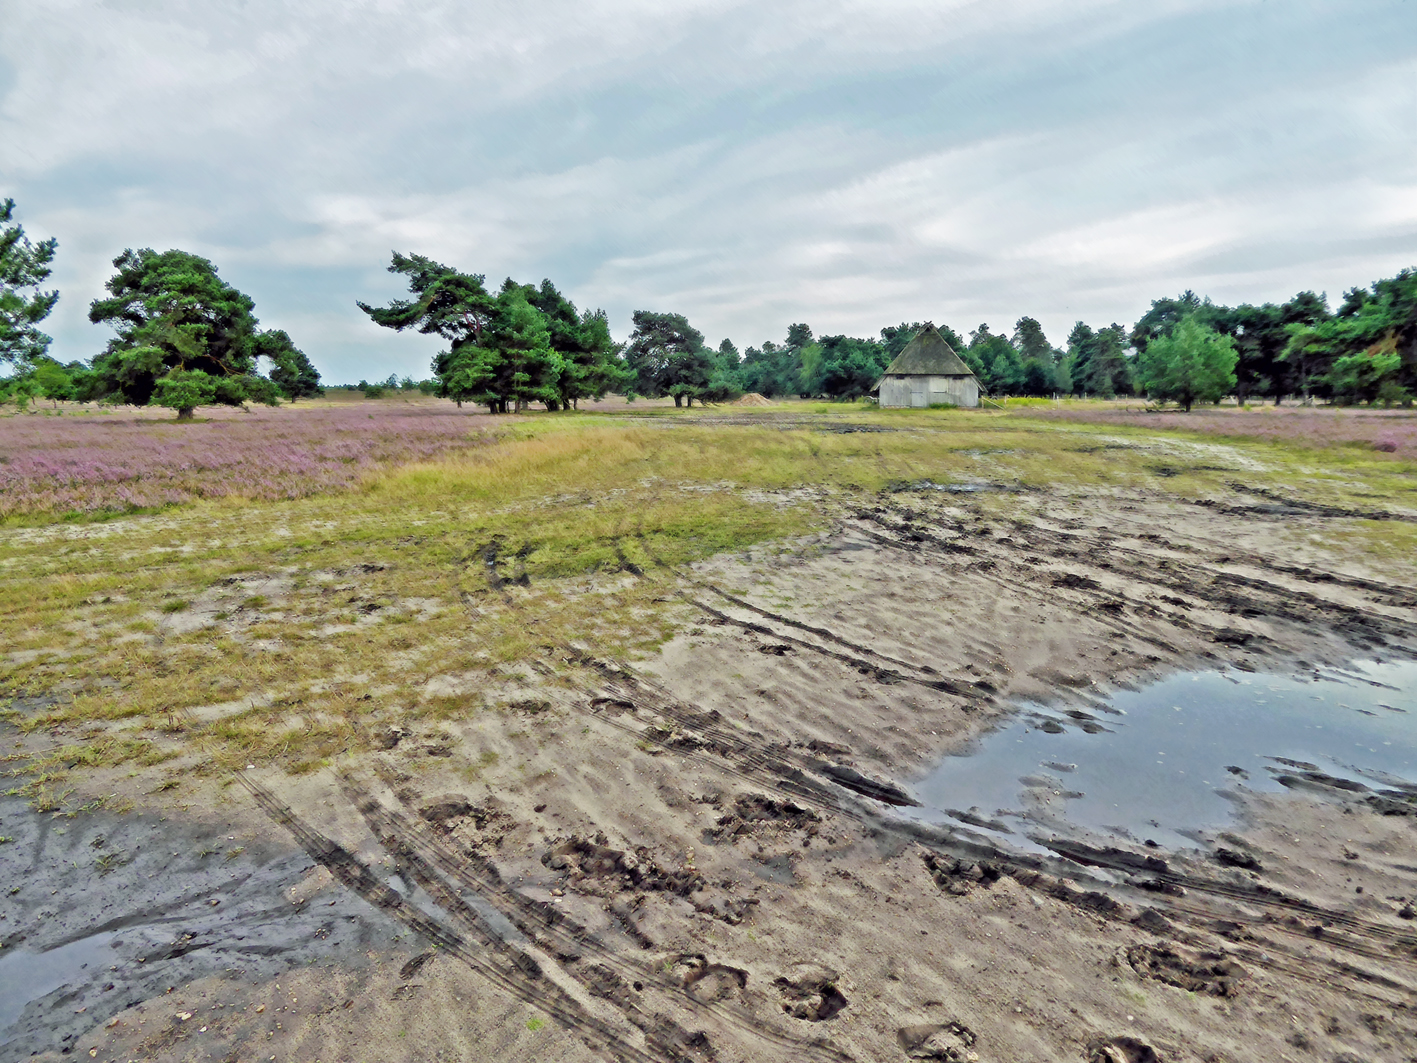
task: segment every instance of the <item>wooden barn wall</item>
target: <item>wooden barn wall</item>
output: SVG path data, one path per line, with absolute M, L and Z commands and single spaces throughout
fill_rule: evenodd
M 888 407 L 926 407 L 933 404 L 949 404 L 966 407 L 977 407 L 979 403 L 979 389 L 977 380 L 972 377 L 928 376 L 910 376 L 899 378 L 888 377 L 881 382 L 879 397 L 880 405 Z

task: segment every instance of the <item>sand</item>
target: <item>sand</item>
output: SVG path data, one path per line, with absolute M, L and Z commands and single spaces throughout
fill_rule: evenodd
M 297 780 L 257 771 L 211 796 L 211 816 L 236 816 L 268 846 L 299 845 L 310 857 L 303 887 L 280 884 L 279 904 L 303 910 L 358 896 L 404 930 L 395 944 L 261 978 L 213 974 L 127 1007 L 97 1008 L 87 1030 L 40 1058 L 179 1060 L 864 1060 L 1092 1061 L 1405 1060 L 1417 1058 L 1416 810 L 1317 785 L 1299 794 L 1239 796 L 1236 821 L 1201 831 L 1196 848 L 1171 852 L 1116 838 L 1057 837 L 1050 852 L 1022 852 L 963 825 L 927 827 L 900 816 L 912 779 L 1028 698 L 1086 710 L 1118 686 L 1197 666 L 1282 671 L 1417 649 L 1417 592 L 1375 573 L 1339 566 L 1296 534 L 1331 521 L 1239 495 L 1230 507 L 1197 507 L 1111 492 L 1019 498 L 1005 522 L 978 498 L 927 490 L 892 493 L 842 509 L 830 533 L 677 571 L 654 567 L 636 575 L 683 597 L 682 632 L 656 655 L 625 669 L 572 646 L 551 647 L 541 668 L 496 676 L 501 710 L 391 739 L 388 751 Z

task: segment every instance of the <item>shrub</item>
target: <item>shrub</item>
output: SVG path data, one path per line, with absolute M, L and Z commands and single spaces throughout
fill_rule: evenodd
M 217 399 L 218 382 L 201 370 L 178 370 L 170 372 L 156 381 L 151 401 L 152 404 L 176 410 L 178 420 L 192 420 L 195 407 L 213 404 Z

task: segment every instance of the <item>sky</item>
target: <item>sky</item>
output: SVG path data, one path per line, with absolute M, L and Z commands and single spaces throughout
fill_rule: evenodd
M 354 305 L 399 297 L 402 280 L 386 271 L 391 251 L 418 252 L 489 280 L 552 281 L 581 308 L 603 308 L 620 340 L 638 309 L 683 313 L 709 340 L 756 346 L 805 321 L 816 333 L 867 336 L 906 320 L 1009 332 L 1021 315 L 1035 316 L 1060 346 L 1075 321 L 1132 324 L 1154 300 L 1190 289 L 1224 303 L 1284 300 L 1302 289 L 1341 293 L 1417 264 L 1417 1 L 1127 0 L 932 0 L 445 2 L 434 0 L 0 0 L 0 188 L 33 238 L 58 237 L 59 306 L 45 325 L 60 361 L 92 358 L 112 333 L 86 318 L 123 248 L 179 248 L 211 258 L 225 279 L 253 297 L 263 327 L 285 329 L 331 383 L 428 373 L 438 339 L 377 328 Z

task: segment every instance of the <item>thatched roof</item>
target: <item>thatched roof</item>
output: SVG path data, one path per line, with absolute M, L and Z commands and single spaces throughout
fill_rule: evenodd
M 974 376 L 973 372 L 959 357 L 933 325 L 926 325 L 906 346 L 893 362 L 886 369 L 883 375 Z

